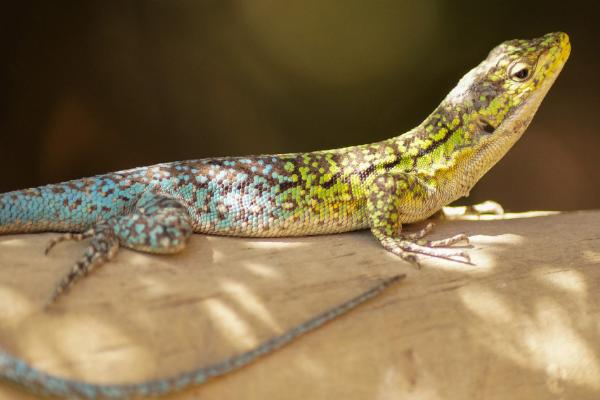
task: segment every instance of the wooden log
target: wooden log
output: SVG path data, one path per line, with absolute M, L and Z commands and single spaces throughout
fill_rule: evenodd
M 83 251 L 85 243 L 67 243 L 57 246 L 49 256 L 42 255 L 46 243 L 54 234 L 0 236 L 0 346 L 45 371 L 62 376 L 99 383 L 134 382 L 168 376 L 215 362 L 250 348 L 321 311 L 350 298 L 384 278 L 400 273 L 409 275 L 403 282 L 358 309 L 243 369 L 193 389 L 172 395 L 168 399 L 406 399 L 597 399 L 600 395 L 600 211 L 508 214 L 503 218 L 439 222 L 430 237 L 439 238 L 463 232 L 471 236 L 473 265 L 426 258 L 420 271 L 384 251 L 368 232 L 286 239 L 243 239 L 194 235 L 186 251 L 174 256 L 153 256 L 121 249 L 115 260 L 95 271 L 47 311 L 40 309 L 54 285 Z M 36 397 L 0 382 L 0 399 L 31 399 Z

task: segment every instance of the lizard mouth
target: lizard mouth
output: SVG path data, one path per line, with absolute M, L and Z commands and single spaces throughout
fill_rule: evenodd
M 546 80 L 550 79 L 552 84 L 560 73 L 570 54 L 571 47 L 569 38 L 567 34 L 560 32 L 553 34 L 554 38 L 554 45 L 548 48 L 540 55 L 540 59 L 538 62 L 543 70 L 542 71 Z

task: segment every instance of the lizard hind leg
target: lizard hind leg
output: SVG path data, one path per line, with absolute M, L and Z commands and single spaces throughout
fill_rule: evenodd
M 190 217 L 186 206 L 174 197 L 150 191 L 145 193 L 138 201 L 132 213 L 118 218 L 114 230 L 122 246 L 136 250 L 150 253 L 169 254 L 179 252 L 185 247 L 187 240 L 193 232 Z
M 90 237 L 92 238 L 89 245 L 84 254 L 73 266 L 65 276 L 59 281 L 45 306 L 47 307 L 52 304 L 61 294 L 65 292 L 77 281 L 88 274 L 92 270 L 96 267 L 112 259 L 115 255 L 119 247 L 119 242 L 113 230 L 113 221 L 99 221 L 93 228 L 81 234 L 65 234 L 50 242 L 46 250 L 46 253 L 57 243 L 67 240 L 83 240 Z
M 51 241 L 47 248 L 47 252 L 57 243 L 68 240 L 83 240 L 91 237 L 91 241 L 83 256 L 59 282 L 45 307 L 53 303 L 60 295 L 66 291 L 77 281 L 88 274 L 93 269 L 112 259 L 116 254 L 120 246 L 140 251 L 165 254 L 178 252 L 185 246 L 187 238 L 192 234 L 190 219 L 185 206 L 174 198 L 152 192 L 148 192 L 143 194 L 130 213 L 99 222 L 92 229 L 80 234 L 64 234 Z

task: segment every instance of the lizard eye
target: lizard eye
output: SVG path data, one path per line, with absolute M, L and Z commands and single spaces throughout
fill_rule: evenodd
M 531 75 L 531 68 L 529 64 L 519 61 L 517 61 L 510 66 L 508 70 L 508 74 L 511 79 L 518 82 L 522 82 L 528 79 Z

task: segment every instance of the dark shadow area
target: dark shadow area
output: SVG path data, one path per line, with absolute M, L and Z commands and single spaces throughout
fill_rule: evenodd
M 316 150 L 372 142 L 404 132 L 425 118 L 463 75 L 484 58 L 491 48 L 507 39 L 536 36 L 561 29 L 570 35 L 573 46 L 572 57 L 524 137 L 472 192 L 471 203 L 493 198 L 511 210 L 597 208 L 600 198 L 600 183 L 595 150 L 600 146 L 600 137 L 594 117 L 600 107 L 600 56 L 597 47 L 600 35 L 598 2 L 506 1 L 500 6 L 495 2 L 430 0 L 417 2 L 384 1 L 369 5 L 361 1 L 310 1 L 278 4 L 271 1 L 65 1 L 42 1 L 6 3 L 0 18 L 0 88 L 0 129 L 2 141 L 0 148 L 0 192 L 160 162 L 203 157 Z

